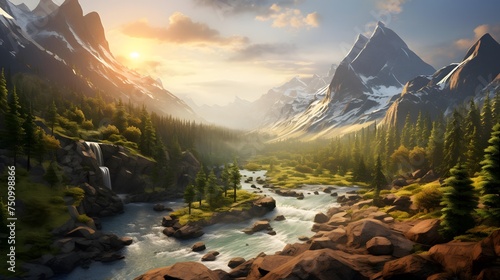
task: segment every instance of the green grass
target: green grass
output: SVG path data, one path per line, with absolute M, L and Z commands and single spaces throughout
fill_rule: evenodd
M 228 211 L 232 209 L 237 210 L 246 210 L 250 209 L 251 205 L 251 201 L 258 199 L 259 195 L 243 190 L 237 190 L 237 201 L 233 202 L 233 192 L 234 191 L 230 190 L 227 197 L 222 197 L 217 207 L 212 207 L 203 199 L 200 207 L 199 202 L 193 202 L 191 208 L 191 216 L 188 212 L 188 207 L 181 208 L 171 213 L 179 218 L 179 223 L 183 225 L 189 222 L 194 222 L 202 220 L 208 220 L 212 217 L 214 213 L 219 212 L 224 212 Z

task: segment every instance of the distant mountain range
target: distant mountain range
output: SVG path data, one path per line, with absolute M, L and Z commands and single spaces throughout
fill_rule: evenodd
M 0 68 L 4 68 L 14 74 L 19 72 L 36 75 L 43 79 L 49 80 L 57 84 L 78 90 L 88 94 L 94 94 L 99 91 L 104 94 L 140 105 L 144 104 L 156 113 L 173 115 L 180 118 L 201 120 L 186 103 L 165 89 L 161 83 L 148 76 L 144 76 L 125 67 L 116 60 L 110 51 L 99 15 L 94 12 L 84 15 L 78 0 L 67 0 L 59 6 L 50 0 L 42 0 L 32 12 L 25 4 L 15 5 L 7 0 L 0 0 Z
M 94 12 L 84 15 L 78 0 L 67 0 L 59 6 L 50 0 L 42 0 L 32 12 L 25 4 L 15 5 L 7 0 L 0 0 L 0 68 L 4 68 L 12 73 L 27 73 L 69 88 L 77 89 L 86 94 L 93 94 L 97 92 L 137 104 L 144 104 L 155 112 L 192 120 L 205 121 L 232 128 L 259 131 L 275 135 L 275 139 L 299 138 L 306 139 L 336 136 L 377 122 L 392 125 L 401 125 L 407 114 L 415 120 L 420 111 L 434 118 L 439 112 L 447 113 L 470 98 L 483 99 L 486 93 L 497 90 L 500 85 L 500 45 L 489 34 L 485 34 L 469 49 L 460 63 L 455 63 L 437 70 L 425 62 L 393 31 L 379 22 L 369 38 L 359 35 L 349 52 L 338 66 L 333 66 L 328 73 L 306 77 L 295 77 L 282 85 L 271 89 L 254 102 L 238 98 L 224 106 L 198 106 L 191 100 L 183 101 L 165 89 L 161 83 L 148 76 L 144 76 L 121 65 L 111 53 L 99 15 Z

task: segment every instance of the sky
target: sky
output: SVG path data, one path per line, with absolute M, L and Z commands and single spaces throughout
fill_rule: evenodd
M 79 0 L 85 14 L 94 11 L 100 14 L 111 50 L 115 57 L 125 65 L 142 73 L 161 79 L 165 88 L 181 98 L 193 100 L 196 104 L 223 105 L 231 102 L 237 97 L 251 101 L 258 98 L 272 88 L 280 85 L 296 76 L 307 77 L 314 74 L 326 75 L 331 66 L 339 63 L 349 50 L 359 33 L 370 36 L 377 22 L 381 21 L 399 35 L 417 55 L 437 69 L 452 63 L 461 61 L 467 50 L 484 33 L 488 32 L 500 42 L 500 2 L 495 0 L 474 1 L 440 0 L 227 0 L 105 0 Z M 10 0 L 16 4 L 23 2 L 31 8 L 37 6 L 38 0 Z M 58 5 L 64 0 L 52 0 Z

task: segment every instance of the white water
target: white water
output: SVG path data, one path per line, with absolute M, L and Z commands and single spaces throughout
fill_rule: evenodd
M 104 186 L 108 188 L 108 189 L 112 189 L 110 174 L 108 167 L 104 166 L 104 162 L 101 148 L 100 147 L 99 143 L 95 142 L 86 142 L 89 146 L 92 151 L 95 155 L 103 177 L 103 180 Z
M 102 219 L 103 231 L 112 232 L 120 236 L 130 236 L 135 241 L 121 252 L 126 259 L 107 264 L 94 262 L 88 270 L 78 268 L 70 274 L 59 279 L 81 280 L 132 279 L 153 268 L 171 265 L 177 262 L 186 261 L 199 261 L 206 252 L 213 250 L 220 252 L 215 262 L 202 262 L 211 269 L 223 269 L 228 271 L 227 262 L 234 257 L 241 257 L 248 259 L 256 256 L 261 252 L 272 254 L 282 249 L 286 244 L 298 242 L 297 237 L 302 235 L 311 236 L 315 233 L 311 231 L 314 215 L 320 211 L 325 211 L 330 207 L 337 205 L 336 199 L 320 191 L 326 186 L 308 186 L 301 190 L 306 195 L 302 201 L 292 197 L 281 197 L 262 188 L 264 194 L 273 196 L 277 203 L 277 209 L 263 217 L 240 223 L 232 224 L 219 224 L 204 228 L 205 235 L 197 239 L 181 241 L 166 236 L 162 233 L 161 218 L 168 213 L 159 213 L 152 210 L 153 204 L 129 204 L 125 206 L 125 213 L 115 217 Z M 271 225 L 277 233 L 274 237 L 260 231 L 250 236 L 240 231 L 262 218 L 271 219 Z M 190 246 L 198 241 L 203 241 L 207 245 L 207 250 L 199 253 L 191 252 Z M 242 175 L 257 177 L 264 177 L 265 171 L 252 172 L 241 170 Z M 176 209 L 186 205 L 180 201 L 174 202 L 164 202 L 166 206 Z M 339 187 L 336 191 L 341 194 L 354 188 Z M 285 215 L 286 221 L 272 221 L 278 215 Z M 242 188 L 252 191 L 251 184 L 242 182 Z M 313 195 L 314 190 L 318 190 L 320 195 Z M 262 187 L 254 182 L 257 187 Z

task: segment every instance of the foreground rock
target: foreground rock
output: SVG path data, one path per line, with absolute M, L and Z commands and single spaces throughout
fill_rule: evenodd
M 228 267 L 232 268 L 232 269 L 242 264 L 246 261 L 245 259 L 240 257 L 235 257 L 237 258 L 232 258 L 228 263 Z
M 180 228 L 174 232 L 173 236 L 179 239 L 191 239 L 200 237 L 205 234 L 204 233 L 201 227 L 196 225 L 189 225 L 189 224 Z
M 408 239 L 417 243 L 428 245 L 433 245 L 445 242 L 444 238 L 439 234 L 440 219 L 428 219 L 420 222 L 411 228 L 405 235 Z
M 252 234 L 257 232 L 266 230 L 268 231 L 272 231 L 269 221 L 263 220 L 265 221 L 258 221 L 256 222 L 249 228 L 244 229 L 243 232 L 247 234 Z
M 202 264 L 195 262 L 181 262 L 173 265 L 161 268 L 154 269 L 147 272 L 140 276 L 135 278 L 135 280 L 147 280 L 170 279 L 197 280 L 219 280 L 219 276 L 216 272 L 212 271 Z
M 205 250 L 206 248 L 205 244 L 202 242 L 196 242 L 191 248 L 193 252 L 199 252 Z

